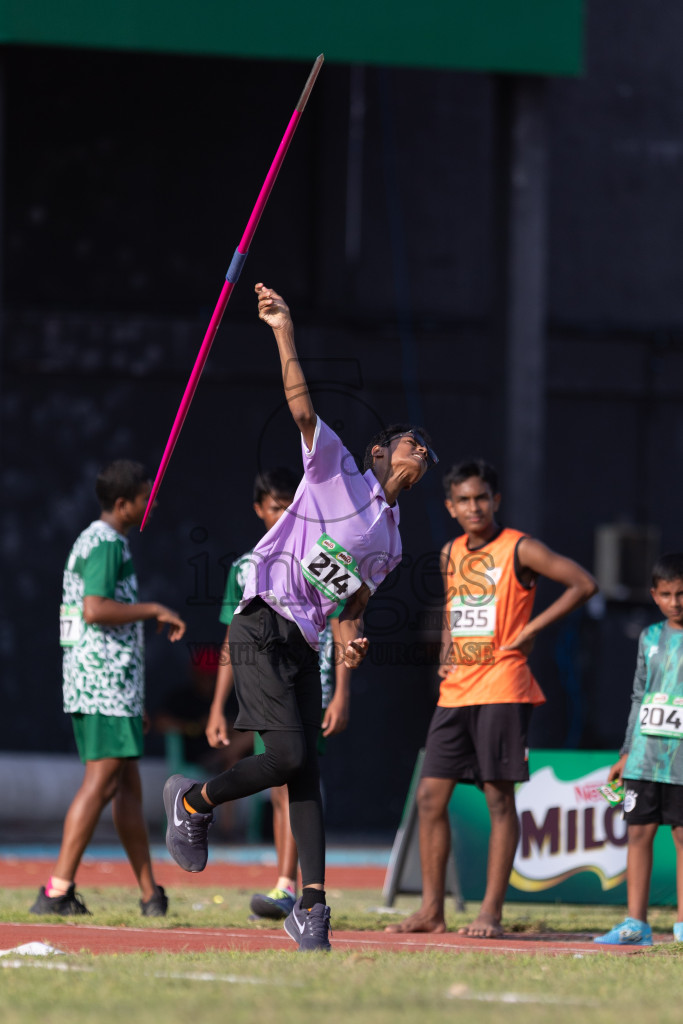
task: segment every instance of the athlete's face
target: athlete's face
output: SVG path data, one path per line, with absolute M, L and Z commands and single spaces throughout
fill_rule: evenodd
M 401 473 L 407 482 L 406 489 L 420 480 L 427 470 L 430 461 L 429 456 L 430 449 L 422 438 L 417 438 L 408 433 L 388 441 L 387 447 L 390 454 L 390 463 L 393 470 Z
M 262 500 L 254 503 L 254 510 L 259 518 L 263 521 L 265 530 L 268 531 L 280 518 L 285 511 L 291 504 L 293 500 L 293 495 L 282 496 L 276 497 L 267 493 Z
M 671 581 L 658 580 L 656 587 L 651 588 L 651 595 L 662 614 L 673 628 L 683 629 L 683 579 L 679 578 Z
M 152 487 L 151 481 L 147 481 L 142 487 L 135 499 L 131 500 L 123 499 L 122 511 L 125 519 L 126 525 L 131 527 L 140 525 L 144 516 Z M 156 508 L 156 500 L 153 504 L 152 509 Z
M 456 519 L 463 530 L 469 534 L 484 534 L 491 528 L 500 503 L 500 495 L 492 493 L 490 485 L 479 477 L 471 477 L 458 484 L 451 484 L 450 495 L 445 502 L 447 508 L 452 518 Z

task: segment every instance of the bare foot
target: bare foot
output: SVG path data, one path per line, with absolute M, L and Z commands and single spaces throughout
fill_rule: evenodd
M 480 912 L 476 919 L 470 924 L 457 930 L 459 935 L 476 938 L 502 938 L 504 933 L 502 928 L 500 922 L 491 915 L 485 912 Z
M 446 926 L 445 921 L 442 916 L 433 916 L 425 912 L 418 911 L 396 925 L 390 925 L 385 927 L 385 932 L 396 933 L 412 933 L 419 932 L 442 933 L 446 931 Z

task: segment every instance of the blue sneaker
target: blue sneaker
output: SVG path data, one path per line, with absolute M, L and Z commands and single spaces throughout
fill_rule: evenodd
M 679 942 L 683 942 L 683 922 L 678 922 L 674 923 L 673 927 L 673 931 L 674 939 Z
M 653 943 L 651 926 L 642 921 L 628 917 L 604 935 L 594 938 L 594 943 L 639 946 L 651 946 Z
M 286 918 L 293 910 L 296 900 L 296 895 L 291 890 L 274 888 L 267 894 L 253 894 L 250 903 L 250 909 L 253 914 L 259 917 L 278 920 Z
M 317 904 L 309 910 L 304 909 L 300 906 L 302 901 L 299 897 L 284 923 L 284 928 L 287 933 L 298 945 L 300 952 L 331 951 L 331 946 L 329 941 L 330 923 L 330 908 L 322 904 Z
M 208 829 L 213 820 L 213 813 L 190 813 L 184 808 L 183 797 L 196 782 L 180 775 L 173 775 L 166 781 L 163 793 L 165 812 L 167 820 L 166 845 L 169 852 L 178 865 L 188 872 L 200 872 L 205 868 L 208 857 Z

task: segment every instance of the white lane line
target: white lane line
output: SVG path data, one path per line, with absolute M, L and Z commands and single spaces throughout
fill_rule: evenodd
M 597 1006 L 602 1005 L 599 1001 L 588 999 L 576 999 L 561 997 L 512 992 L 492 993 L 481 993 L 471 992 L 465 984 L 455 984 L 446 992 L 447 998 L 465 1001 L 473 1001 L 512 1004 L 572 1005 L 577 1006 Z

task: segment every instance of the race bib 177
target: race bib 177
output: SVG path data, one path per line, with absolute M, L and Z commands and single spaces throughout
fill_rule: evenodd
M 323 534 L 317 541 L 300 562 L 305 579 L 329 599 L 335 602 L 344 601 L 359 589 L 362 583 L 356 562 L 352 555 L 327 534 Z
M 65 647 L 74 646 L 80 642 L 84 632 L 84 623 L 80 606 L 75 604 L 62 604 L 60 607 L 60 646 Z

